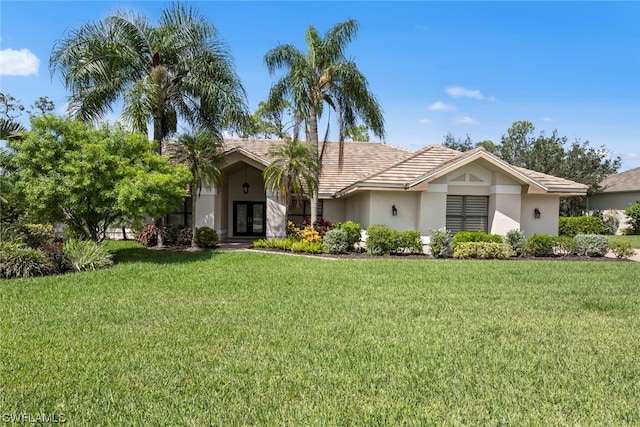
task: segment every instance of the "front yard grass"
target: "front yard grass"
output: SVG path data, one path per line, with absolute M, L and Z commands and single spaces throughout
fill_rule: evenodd
M 67 425 L 194 425 L 524 425 L 635 425 L 640 419 L 640 338 L 640 265 L 632 262 L 480 261 L 376 259 L 358 260 L 331 260 L 247 252 L 173 252 L 142 249 L 128 242 L 115 245 L 118 264 L 111 269 L 34 279 L 0 280 L 0 413 L 4 414 L 63 414 Z

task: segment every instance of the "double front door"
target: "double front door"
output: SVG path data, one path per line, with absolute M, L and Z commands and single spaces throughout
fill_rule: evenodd
M 255 202 L 233 201 L 233 232 L 234 236 L 265 236 L 266 211 L 264 202 Z

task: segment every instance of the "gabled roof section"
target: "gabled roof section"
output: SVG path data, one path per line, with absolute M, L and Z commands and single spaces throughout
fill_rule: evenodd
M 609 176 L 600 184 L 604 193 L 613 192 L 627 192 L 640 191 L 640 167 Z

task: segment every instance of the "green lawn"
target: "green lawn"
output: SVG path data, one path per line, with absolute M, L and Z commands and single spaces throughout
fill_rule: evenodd
M 640 235 L 627 235 L 621 236 L 615 235 L 617 236 L 609 236 L 609 241 L 612 242 L 616 241 L 618 242 L 622 242 L 626 241 L 630 243 L 633 248 L 640 249 Z
M 316 425 L 637 425 L 640 415 L 640 264 L 626 261 L 609 262 L 408 260 L 398 259 L 327 260 L 266 253 L 234 252 L 175 253 L 142 249 L 126 243 L 116 245 L 119 264 L 109 270 L 27 280 L 0 281 L 0 411 L 6 422 L 6 414 L 62 414 L 69 425 L 151 425 L 155 426 Z

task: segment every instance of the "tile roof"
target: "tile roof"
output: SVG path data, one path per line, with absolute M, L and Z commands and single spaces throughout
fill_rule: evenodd
M 604 192 L 617 192 L 640 191 L 640 167 L 609 176 L 600 184 Z
M 320 180 L 319 193 L 321 197 L 332 197 L 362 187 L 403 188 L 409 189 L 423 181 L 429 181 L 449 171 L 478 158 L 483 158 L 521 182 L 535 185 L 546 192 L 570 194 L 585 194 L 588 186 L 565 179 L 511 165 L 481 147 L 465 152 L 461 152 L 437 145 L 430 145 L 416 152 L 381 143 L 361 142 L 345 142 L 342 161 L 340 163 L 339 142 L 327 142 L 324 147 L 322 172 Z M 257 139 L 227 139 L 224 144 L 229 152 L 239 149 L 246 150 L 262 160 L 265 165 L 272 162 L 267 153 L 274 144 L 282 144 L 284 141 Z

